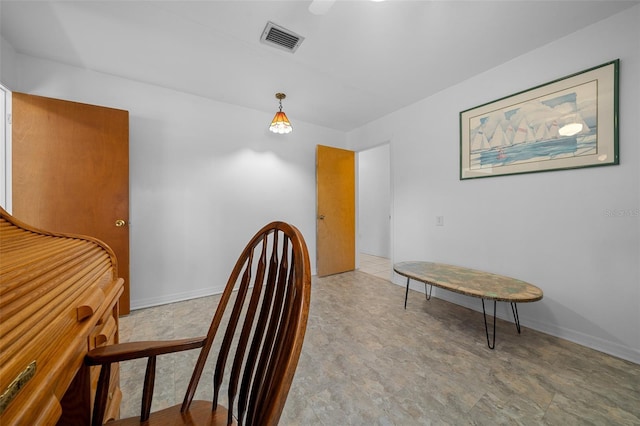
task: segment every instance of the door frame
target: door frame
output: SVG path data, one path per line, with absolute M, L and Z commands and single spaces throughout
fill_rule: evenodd
M 12 145 L 12 123 L 11 119 L 12 110 L 11 106 L 12 102 L 12 92 L 0 82 L 0 115 L 2 118 L 2 123 L 0 126 L 0 132 L 2 139 L 2 145 L 0 148 L 0 164 L 1 170 L 0 174 L 3 184 L 0 185 L 0 204 L 10 215 L 12 212 Z
M 357 151 L 353 150 L 354 154 L 354 179 L 355 187 L 354 198 L 355 226 L 354 245 L 355 269 L 359 269 L 360 265 L 360 242 L 358 236 L 360 232 L 360 211 L 359 207 L 360 189 L 359 163 L 360 159 L 360 152 L 376 148 L 385 145 L 389 145 L 389 154 L 387 160 L 389 164 L 389 213 L 390 217 L 389 222 L 389 252 L 390 260 L 393 261 L 395 252 L 394 245 L 395 238 L 394 235 L 395 223 L 394 200 L 394 192 L 392 162 L 393 155 L 392 150 L 392 145 L 390 139 L 380 143 L 361 149 Z M 316 236 L 317 234 L 319 209 L 316 205 Z M 318 242 L 316 240 L 316 261 L 319 262 Z M 345 148 L 328 147 L 331 148 L 349 150 Z M 388 278 L 392 281 L 393 274 Z

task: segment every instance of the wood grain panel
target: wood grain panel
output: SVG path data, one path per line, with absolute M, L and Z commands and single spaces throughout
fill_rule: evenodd
M 13 216 L 36 227 L 54 232 L 70 233 L 93 236 L 106 243 L 115 251 L 118 262 L 118 275 L 125 280 L 125 290 L 121 302 L 121 313 L 129 313 L 129 226 L 115 227 L 116 220 L 121 219 L 128 223 L 129 217 L 129 157 L 128 153 L 129 135 L 128 111 L 30 95 L 14 92 L 12 96 L 13 120 L 12 130 Z
M 355 152 L 346 150 L 318 145 L 316 170 L 317 176 L 317 272 L 318 276 L 330 275 L 355 269 Z

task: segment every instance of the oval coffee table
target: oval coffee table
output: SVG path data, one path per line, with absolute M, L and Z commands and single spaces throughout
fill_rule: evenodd
M 425 283 L 425 293 L 427 300 L 430 300 L 432 287 L 434 286 L 458 293 L 474 297 L 481 298 L 482 302 L 487 343 L 490 349 L 495 349 L 495 343 L 496 301 L 510 302 L 514 317 L 514 321 L 519 334 L 521 330 L 517 308 L 517 303 L 535 302 L 542 299 L 543 293 L 541 289 L 533 285 L 523 281 L 508 277 L 468 268 L 446 264 L 421 261 L 395 263 L 393 270 L 400 275 L 407 277 L 407 281 L 405 297 L 405 310 L 407 302 L 410 279 Z M 494 301 L 493 326 L 493 339 L 490 341 L 484 302 L 485 299 Z M 427 285 L 431 286 L 427 294 Z

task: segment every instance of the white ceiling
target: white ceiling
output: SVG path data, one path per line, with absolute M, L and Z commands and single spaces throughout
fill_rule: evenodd
M 220 101 L 273 113 L 277 108 L 276 92 L 285 92 L 284 109 L 294 125 L 297 120 L 348 131 L 575 31 L 639 3 L 635 1 L 519 1 L 420 1 L 388 0 L 384 2 L 337 0 L 323 16 L 309 12 L 310 1 L 296 0 L 280 1 L 14 1 L 0 0 L 0 34 L 17 52 L 198 95 Z M 306 38 L 294 54 L 260 43 L 260 36 L 269 20 Z

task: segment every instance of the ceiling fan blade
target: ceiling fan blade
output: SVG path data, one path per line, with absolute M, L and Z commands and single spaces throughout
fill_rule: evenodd
M 308 8 L 310 12 L 316 15 L 323 15 L 327 13 L 335 1 L 336 0 L 313 0 Z

